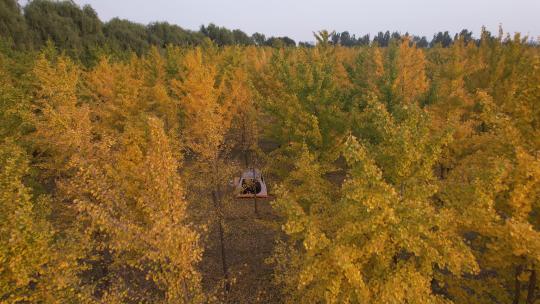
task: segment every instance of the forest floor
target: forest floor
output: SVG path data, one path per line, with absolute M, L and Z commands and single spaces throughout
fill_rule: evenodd
M 272 254 L 276 238 L 281 234 L 277 216 L 271 207 L 269 199 L 257 199 L 258 212 L 259 216 L 255 215 L 253 199 L 230 199 L 224 206 L 224 234 L 226 254 L 226 258 L 232 283 L 229 294 L 220 296 L 222 302 L 233 303 L 281 303 L 279 291 L 272 282 L 273 267 L 266 261 Z M 218 287 L 223 283 L 223 274 L 218 227 L 217 222 L 209 227 L 207 242 L 205 242 L 204 255 L 200 266 L 203 277 L 203 286 L 208 291 L 215 290 L 219 292 L 224 289 Z

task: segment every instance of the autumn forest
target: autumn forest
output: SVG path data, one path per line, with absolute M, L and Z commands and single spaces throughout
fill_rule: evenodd
M 90 12 L 70 2 L 31 1 L 24 10 L 14 0 L 0 0 L 0 199 L 0 303 L 495 303 L 540 304 L 540 50 L 537 43 L 519 34 L 491 33 L 483 28 L 474 40 L 467 33 L 420 47 L 418 37 L 406 34 L 389 36 L 384 45 L 375 39 L 347 46 L 337 33 L 324 30 L 314 32 L 315 45 L 298 45 L 281 37 L 265 43 L 221 43 L 208 30 L 229 31 L 212 25 L 197 32 L 185 32 L 185 43 L 148 43 L 138 49 L 118 31 L 115 40 L 92 41 L 82 32 L 62 40 L 32 31 L 32 5 L 56 7 L 58 16 L 73 20 Z M 262 170 L 271 197 L 236 200 L 231 183 L 246 167 Z M 81 43 L 62 45 L 63 40 Z

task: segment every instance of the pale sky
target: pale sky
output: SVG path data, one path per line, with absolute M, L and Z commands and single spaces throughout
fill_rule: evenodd
M 348 30 L 352 34 L 362 35 L 368 33 L 373 34 L 379 31 L 394 30 L 420 35 L 426 35 L 430 40 L 435 32 L 448 30 L 452 34 L 466 28 L 473 31 L 476 37 L 483 25 L 496 34 L 501 23 L 505 32 L 520 32 L 536 38 L 540 35 L 540 0 L 356 0 L 185 0 L 75 0 L 79 5 L 90 4 L 104 21 L 117 17 L 146 24 L 153 21 L 166 21 L 188 29 L 198 29 L 201 24 L 213 23 L 232 29 L 238 28 L 249 34 L 260 32 L 268 36 L 288 36 L 298 41 L 313 41 L 312 32 L 323 29 L 342 31 Z

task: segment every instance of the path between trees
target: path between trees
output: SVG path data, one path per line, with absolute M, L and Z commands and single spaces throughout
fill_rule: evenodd
M 255 216 L 253 200 L 249 199 L 235 200 L 224 203 L 224 210 L 226 257 L 233 283 L 230 292 L 224 301 L 231 303 L 281 303 L 279 291 L 272 282 L 272 266 L 265 261 L 272 255 L 275 240 L 280 232 L 278 217 L 272 209 L 269 200 L 257 199 L 259 217 Z M 218 287 L 223 277 L 217 223 L 213 223 L 208 232 L 208 238 L 205 244 L 205 250 L 200 267 L 203 277 L 203 287 L 208 290 Z

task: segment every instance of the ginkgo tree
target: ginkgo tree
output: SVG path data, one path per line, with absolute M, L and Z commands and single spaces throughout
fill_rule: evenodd
M 276 50 L 270 60 L 263 68 L 263 72 L 254 81 L 258 94 L 262 97 L 261 103 L 265 114 L 261 119 L 268 122 L 265 129 L 265 137 L 276 143 L 279 147 L 270 153 L 272 161 L 269 165 L 274 173 L 281 177 L 286 176 L 288 170 L 294 166 L 294 162 L 303 144 L 307 144 L 309 148 L 321 152 L 317 155 L 329 166 L 338 158 L 337 148 L 339 141 L 343 139 L 349 118 L 344 111 L 347 97 L 346 92 L 350 84 L 346 71 L 339 59 L 339 52 L 322 44 L 312 50 Z
M 104 60 L 85 77 L 67 58 L 59 57 L 51 61 L 43 57 L 36 64 L 34 72 L 38 86 L 34 122 L 38 130 L 30 135 L 35 147 L 41 153 L 39 166 L 45 181 L 54 177 L 53 194 L 56 202 L 52 209 L 56 218 L 53 224 L 63 229 L 65 262 L 61 268 L 65 273 L 86 278 L 77 284 L 79 294 L 90 300 L 124 303 L 128 301 L 175 302 L 186 303 L 203 302 L 199 275 L 195 267 L 202 254 L 195 229 L 186 221 L 187 204 L 184 198 L 184 186 L 179 175 L 178 143 L 172 144 L 163 122 L 149 113 L 154 108 L 149 104 L 155 100 L 146 93 L 156 85 L 151 82 L 135 91 L 128 86 L 134 84 L 138 58 L 133 58 L 132 68 L 121 64 L 112 64 Z M 89 90 L 94 94 L 84 96 L 88 102 L 83 102 L 81 95 Z M 110 81 L 102 82 L 100 74 Z M 111 72 L 124 69 L 127 73 Z M 155 114 L 163 114 L 163 110 L 157 110 Z
M 0 298 L 4 303 L 35 302 L 46 300 L 43 290 L 47 288 L 46 273 L 52 271 L 48 268 L 53 260 L 55 253 L 51 248 L 53 241 L 53 229 L 46 219 L 49 207 L 49 199 L 44 196 L 35 196 L 30 188 L 24 184 L 24 179 L 29 170 L 29 162 L 24 150 L 16 145 L 10 140 L 1 141 L 0 156 L 0 208 L 0 260 L 2 265 L 0 269 Z
M 185 171 L 186 178 L 190 181 L 190 196 L 192 201 L 211 202 L 214 212 L 212 218 L 216 220 L 210 223 L 217 227 L 225 291 L 229 291 L 231 287 L 231 277 L 227 261 L 226 232 L 226 224 L 224 220 L 225 188 L 235 167 L 227 162 L 231 145 L 225 141 L 226 137 L 230 130 L 232 121 L 237 111 L 236 99 L 244 95 L 234 88 L 229 87 L 229 77 L 218 65 L 223 55 L 218 52 L 211 51 L 214 46 L 210 46 L 205 54 L 200 47 L 192 50 L 186 54 L 182 61 L 184 72 L 181 78 L 171 80 L 171 86 L 172 90 L 179 100 L 184 126 L 181 133 L 184 151 L 195 159 Z M 210 211 L 207 204 L 202 204 L 199 208 Z M 227 91 L 231 92 L 229 96 L 223 93 Z
M 348 164 L 347 177 L 336 196 L 329 191 L 316 197 L 310 196 L 308 192 L 317 189 L 314 184 L 300 193 L 283 191 L 275 205 L 285 213 L 284 231 L 291 236 L 287 250 L 277 250 L 278 256 L 293 256 L 279 259 L 283 264 L 276 269 L 283 269 L 287 293 L 285 297 L 291 302 L 367 303 L 391 303 L 412 302 L 417 303 L 446 302 L 445 297 L 431 289 L 439 271 L 446 271 L 458 275 L 478 272 L 478 267 L 471 249 L 467 247 L 459 232 L 455 219 L 458 215 L 452 209 L 437 205 L 431 198 L 439 190 L 432 168 L 439 156 L 446 137 L 432 137 L 427 124 L 428 119 L 419 107 L 414 105 L 401 105 L 401 110 L 407 112 L 403 119 L 395 118 L 380 101 L 371 101 L 364 111 L 365 121 L 378 136 L 374 143 L 359 133 L 361 141 L 350 135 L 343 147 L 343 154 Z M 304 171 L 321 174 L 316 163 L 302 160 L 298 163 L 308 167 L 297 169 Z M 309 174 L 303 174 L 307 182 L 314 183 Z
M 147 130 L 140 130 L 130 127 L 122 134 L 118 134 L 116 139 L 104 138 L 103 142 L 95 146 L 91 157 L 75 157 L 72 162 L 77 171 L 76 175 L 60 185 L 63 193 L 74 201 L 80 222 L 87 225 L 85 232 L 91 240 L 96 254 L 90 255 L 90 264 L 96 263 L 105 269 L 105 276 L 96 281 L 101 292 L 102 299 L 110 303 L 123 303 L 127 301 L 138 301 L 194 303 L 203 301 L 200 285 L 200 277 L 195 267 L 201 256 L 197 233 L 186 221 L 186 210 L 187 204 L 184 198 L 183 184 L 178 173 L 178 161 L 175 157 L 163 128 L 163 124 L 158 118 L 148 118 Z M 104 279 L 106 284 L 100 283 Z M 134 280 L 129 277 L 139 278 Z
M 463 216 L 458 219 L 461 233 L 473 250 L 481 270 L 478 276 L 440 276 L 445 282 L 444 290 L 457 302 L 489 303 L 496 299 L 501 302 L 534 303 L 536 298 L 537 270 L 533 252 L 538 240 L 536 219 L 537 202 L 536 183 L 537 136 L 533 135 L 537 127 L 535 108 L 531 103 L 538 93 L 528 83 L 539 76 L 534 64 L 538 60 L 518 34 L 513 38 L 500 36 L 495 40 L 484 32 L 479 47 L 473 44 L 466 45 L 458 40 L 449 50 L 434 50 L 429 54 L 432 85 L 426 100 L 427 109 L 433 117 L 432 128 L 438 132 L 448 130 L 454 139 L 443 152 L 444 156 L 436 169 L 441 180 L 441 191 L 434 197 L 442 204 L 454 209 Z

